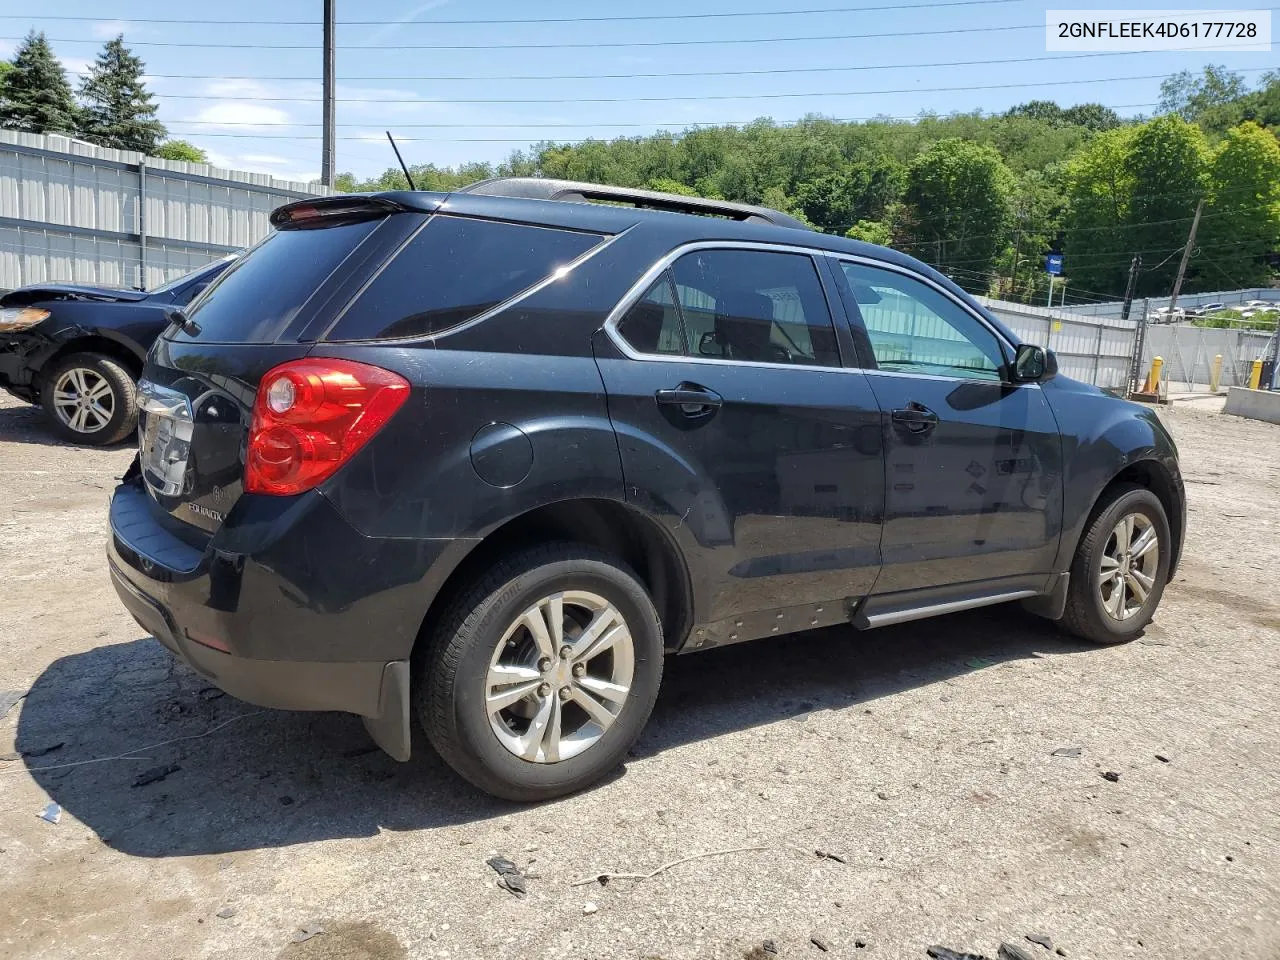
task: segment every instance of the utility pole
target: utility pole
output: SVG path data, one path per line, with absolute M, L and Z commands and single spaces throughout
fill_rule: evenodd
M 1169 316 L 1172 321 L 1177 301 L 1188 263 L 1193 247 L 1205 200 L 1200 200 L 1195 211 L 1186 246 L 1183 248 L 1182 256 L 1173 288 L 1169 304 Z
M 331 189 L 335 186 L 336 147 L 335 126 L 336 119 L 335 96 L 335 12 L 336 0 L 323 0 L 323 123 L 321 177 L 323 184 Z

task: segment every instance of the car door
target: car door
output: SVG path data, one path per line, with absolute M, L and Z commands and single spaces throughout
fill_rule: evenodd
M 941 285 L 906 268 L 876 260 L 853 258 L 829 262 L 882 415 L 886 498 L 881 550 L 883 566 L 875 595 L 915 591 L 918 603 L 956 601 L 1006 588 L 1010 591 L 1039 590 L 1051 570 L 1057 549 L 1062 517 L 1061 442 L 1056 421 L 1039 384 L 1010 384 L 1006 373 L 1013 349 L 989 323 Z
M 864 372 L 843 362 L 840 340 L 852 360 L 851 337 L 835 329 L 828 299 L 837 296 L 811 256 L 757 245 L 690 249 L 655 266 L 597 336 L 597 356 L 619 445 L 628 498 L 650 514 L 665 518 L 690 567 L 697 622 L 706 627 L 693 644 L 701 646 L 844 621 L 849 617 L 846 600 L 867 595 L 879 569 L 879 527 L 883 501 L 883 470 L 879 445 L 879 412 Z

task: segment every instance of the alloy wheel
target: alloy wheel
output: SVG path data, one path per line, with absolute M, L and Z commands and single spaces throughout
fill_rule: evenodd
M 53 402 L 56 415 L 63 424 L 78 434 L 95 434 L 108 426 L 115 412 L 116 398 L 109 382 L 100 374 L 92 369 L 84 367 L 74 367 L 63 372 L 54 385 Z
M 504 632 L 493 653 L 486 678 L 486 708 L 493 731 L 504 748 L 521 759 L 536 763 L 554 763 L 573 758 L 599 741 L 612 726 L 628 700 L 635 664 L 635 647 L 627 622 L 615 605 L 599 595 L 584 591 L 561 591 L 543 598 L 524 610 Z
M 1132 513 L 1120 518 L 1108 539 L 1099 561 L 1098 589 L 1103 608 L 1110 617 L 1117 621 L 1124 621 L 1137 614 L 1142 608 L 1155 585 L 1159 564 L 1159 540 L 1155 525 L 1143 513 Z

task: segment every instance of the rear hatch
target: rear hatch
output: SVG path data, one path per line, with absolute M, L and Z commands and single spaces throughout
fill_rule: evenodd
M 425 213 L 408 211 L 376 198 L 343 197 L 288 205 L 271 215 L 276 230 L 224 273 L 198 299 L 183 324 L 174 323 L 152 348 L 139 388 L 139 464 L 149 495 L 181 525 L 174 532 L 216 532 L 242 495 L 247 437 L 259 385 L 268 370 L 306 355 L 313 347 L 314 330 L 323 328 L 377 268 L 422 221 Z

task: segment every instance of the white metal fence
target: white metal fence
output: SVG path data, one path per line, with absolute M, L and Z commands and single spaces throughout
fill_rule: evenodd
M 1216 303 L 1231 307 L 1253 300 L 1271 301 L 1280 309 L 1280 288 L 1247 288 L 1232 290 L 1179 295 L 1178 308 L 1190 309 Z M 1123 309 L 1123 301 L 1110 301 L 1096 304 L 1073 304 L 1060 308 L 1068 312 L 1085 316 L 1097 316 L 1119 318 Z M 1157 309 L 1169 306 L 1169 297 L 1136 300 L 1132 308 L 1132 314 L 1136 317 L 1144 308 L 1153 314 Z
M 1085 317 L 1056 308 L 1042 308 L 979 297 L 981 301 L 1025 341 L 1054 349 L 1061 372 L 1066 376 L 1107 389 L 1124 389 L 1127 384 L 1137 329 L 1137 322 L 1108 317 Z
M 1196 327 L 1189 324 L 1149 325 L 1144 344 L 1142 370 L 1148 371 L 1155 356 L 1163 358 L 1163 378 L 1171 388 L 1190 391 L 1207 390 L 1211 382 L 1215 356 L 1223 357 L 1220 380 L 1220 387 L 1248 385 L 1253 361 L 1274 356 L 1273 334 L 1263 331 Z
M 138 153 L 102 148 L 65 137 L 28 134 L 0 129 L 0 292 L 33 283 L 70 282 L 151 288 L 204 263 L 254 243 L 269 231 L 268 213 L 281 203 L 329 192 L 320 185 L 278 180 L 266 175 L 227 170 L 206 165 L 150 158 Z

